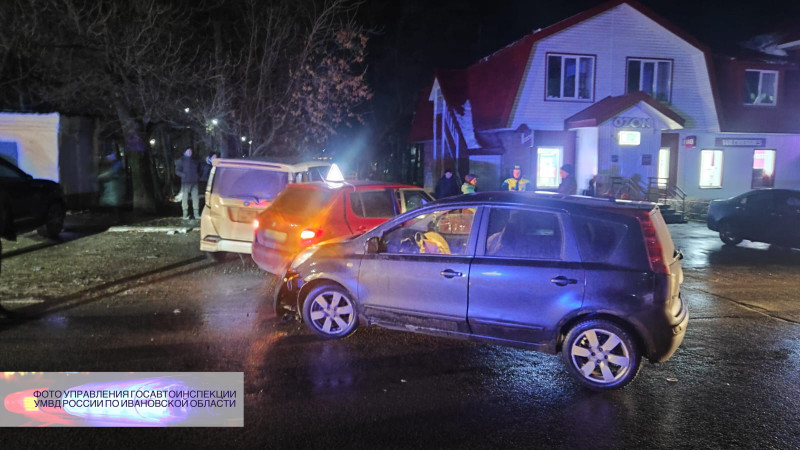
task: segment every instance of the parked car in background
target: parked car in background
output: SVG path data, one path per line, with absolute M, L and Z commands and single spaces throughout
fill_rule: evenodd
M 59 184 L 49 180 L 36 179 L 4 159 L 0 158 L 0 236 L 11 240 L 15 239 L 17 234 L 36 229 L 40 235 L 50 238 L 57 238 L 63 227 L 66 210 L 63 192 Z
M 561 355 L 569 372 L 584 385 L 597 390 L 621 389 L 638 374 L 642 356 L 653 362 L 667 361 L 683 341 L 689 315 L 679 291 L 683 278 L 680 252 L 675 249 L 668 229 L 657 206 L 646 202 L 625 202 L 550 194 L 495 192 L 451 197 L 397 217 L 356 238 L 332 241 L 313 246 L 298 254 L 288 268 L 277 299 L 294 306 L 310 330 L 321 338 L 341 338 L 353 333 L 359 324 L 516 346 Z
M 340 237 L 361 234 L 397 215 L 423 206 L 433 201 L 432 197 L 420 188 L 414 186 L 371 181 L 355 181 L 348 183 L 336 183 L 320 182 L 290 185 L 278 196 L 272 204 L 257 217 L 252 256 L 254 261 L 264 270 L 280 276 L 294 255 L 305 248 L 322 241 Z
M 253 236 L 252 223 L 258 213 L 264 210 L 285 187 L 288 183 L 302 183 L 324 179 L 331 164 L 317 161 L 294 164 L 287 164 L 255 159 L 214 159 L 205 194 L 205 204 L 201 217 L 200 249 L 209 253 L 212 258 L 221 260 L 230 252 L 250 254 Z
M 800 191 L 781 189 L 765 189 L 751 191 L 726 200 L 715 200 L 710 203 L 707 216 L 707 227 L 714 231 L 718 231 L 721 239 L 725 244 L 736 245 L 745 240 L 768 243 L 779 246 L 800 248 Z

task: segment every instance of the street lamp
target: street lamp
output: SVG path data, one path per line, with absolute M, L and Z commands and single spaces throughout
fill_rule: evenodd
M 241 136 L 241 141 L 244 142 L 248 139 L 244 136 Z
M 190 112 L 190 108 L 186 107 L 185 109 L 184 107 L 184 112 L 188 114 Z
M 150 145 L 153 146 L 156 144 L 156 139 L 152 138 L 149 141 Z
M 216 119 L 212 119 L 211 122 L 213 126 L 219 125 L 218 124 L 218 120 Z

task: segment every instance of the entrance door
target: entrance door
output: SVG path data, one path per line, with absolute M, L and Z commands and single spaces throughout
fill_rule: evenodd
M 670 149 L 667 147 L 659 149 L 657 170 L 658 184 L 659 188 L 665 188 L 667 187 L 670 170 Z
M 557 147 L 537 147 L 536 174 L 536 189 L 557 189 L 561 181 L 560 174 L 560 168 L 563 160 L 562 149 Z
M 679 135 L 676 133 L 662 133 L 661 138 L 661 149 L 668 149 L 668 160 L 669 160 L 667 173 L 668 185 L 673 186 L 677 185 L 678 158 L 679 148 Z M 659 177 L 661 177 L 660 170 L 661 152 L 659 152 Z

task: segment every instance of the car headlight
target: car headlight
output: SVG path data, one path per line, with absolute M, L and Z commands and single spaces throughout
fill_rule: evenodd
M 317 247 L 314 246 L 307 248 L 297 255 L 293 260 L 290 266 L 293 270 L 294 269 L 306 262 L 316 251 Z

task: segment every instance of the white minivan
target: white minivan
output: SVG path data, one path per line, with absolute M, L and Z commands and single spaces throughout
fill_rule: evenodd
M 289 164 L 257 159 L 214 159 L 205 194 L 205 205 L 202 212 L 200 231 L 200 249 L 209 253 L 212 258 L 218 260 L 224 259 L 228 252 L 250 254 L 253 240 L 253 221 L 289 183 L 300 183 L 325 180 L 331 164 L 326 162 L 316 161 Z

